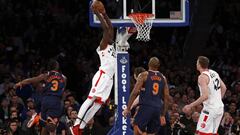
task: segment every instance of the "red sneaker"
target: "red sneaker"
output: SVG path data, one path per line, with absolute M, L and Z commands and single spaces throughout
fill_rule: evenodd
M 70 126 L 70 130 L 72 134 L 73 135 L 82 135 L 82 133 L 80 129 L 80 125 L 79 124 L 71 127 Z
M 31 119 L 28 121 L 27 126 L 29 128 L 30 128 L 34 125 L 38 125 L 40 118 L 40 116 L 36 113 L 34 114 L 33 114 Z

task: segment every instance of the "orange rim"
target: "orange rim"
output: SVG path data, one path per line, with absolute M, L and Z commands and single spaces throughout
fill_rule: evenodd
M 144 23 L 146 19 L 154 17 L 154 14 L 146 13 L 132 13 L 128 16 L 131 18 L 137 23 L 140 24 L 144 24 Z

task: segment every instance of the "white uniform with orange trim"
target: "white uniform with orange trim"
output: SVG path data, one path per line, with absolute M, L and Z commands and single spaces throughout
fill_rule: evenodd
M 92 82 L 92 87 L 88 98 L 97 97 L 98 101 L 104 103 L 108 98 L 110 94 L 113 84 L 113 76 L 115 72 L 116 64 L 116 52 L 113 45 L 108 45 L 104 50 L 100 50 L 100 47 L 97 48 L 97 52 L 100 58 L 100 65 L 99 69 L 94 76 Z
M 203 108 L 200 116 L 198 121 L 197 128 L 196 132 L 201 135 L 212 135 L 217 134 L 218 128 L 220 124 L 224 111 L 224 105 L 222 101 L 221 94 L 220 82 L 220 78 L 217 72 L 214 71 L 209 69 L 208 71 L 205 71 L 201 73 L 204 74 L 208 76 L 209 78 L 208 91 L 209 89 L 209 95 L 207 100 L 203 102 Z M 199 87 L 200 91 L 201 94 L 201 87 Z

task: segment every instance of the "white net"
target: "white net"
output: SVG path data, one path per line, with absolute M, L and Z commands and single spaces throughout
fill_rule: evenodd
M 153 16 L 153 14 L 137 13 L 132 13 L 134 14 L 130 14 L 130 16 L 129 16 L 133 22 L 135 26 L 137 29 L 138 33 L 136 39 L 141 40 L 139 41 L 144 41 L 146 42 L 150 40 L 150 31 L 152 27 L 153 19 L 154 14 Z

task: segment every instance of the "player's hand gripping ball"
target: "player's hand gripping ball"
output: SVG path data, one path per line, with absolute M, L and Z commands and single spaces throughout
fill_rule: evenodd
M 103 3 L 99 0 L 93 0 L 91 7 L 93 12 L 95 13 L 97 11 L 103 14 L 104 12 L 105 14 L 105 9 Z

